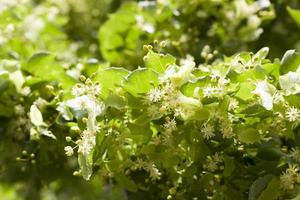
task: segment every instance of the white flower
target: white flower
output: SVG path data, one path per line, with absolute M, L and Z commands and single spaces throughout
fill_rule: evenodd
M 298 181 L 299 177 L 298 171 L 299 173 L 299 167 L 296 165 L 295 164 L 291 165 L 289 163 L 289 167 L 286 170 L 280 177 L 280 181 L 282 188 L 286 190 L 290 190 L 294 188 L 294 184 Z
M 20 116 L 24 115 L 25 113 L 25 108 L 21 105 L 19 104 L 15 106 L 14 109 L 16 114 Z
M 204 166 L 208 171 L 213 172 L 218 170 L 219 169 L 219 165 L 222 164 L 223 160 L 223 158 L 216 152 L 214 155 L 210 156 L 207 157 L 207 161 L 205 165 Z
M 223 87 L 219 86 L 212 86 L 209 84 L 208 86 L 203 88 L 203 96 L 208 98 L 215 97 L 221 97 L 225 95 L 225 89 Z
M 155 31 L 155 27 L 152 24 L 145 22 L 144 17 L 142 15 L 138 15 L 136 16 L 136 20 L 138 27 L 139 27 L 144 31 L 149 33 L 153 33 Z
M 271 4 L 269 0 L 258 0 L 257 3 L 260 9 L 268 8 Z
M 28 96 L 31 92 L 31 91 L 30 87 L 27 86 L 23 88 L 20 93 L 24 96 Z
M 214 132 L 214 128 L 213 126 L 209 124 L 205 124 L 201 129 L 201 133 L 203 133 L 203 138 L 208 139 L 209 139 L 215 136 Z
M 35 104 L 38 108 L 43 109 L 48 103 L 46 100 L 40 97 L 36 100 L 35 100 L 33 104 Z
M 175 119 L 169 120 L 171 119 L 167 119 L 167 121 L 163 126 L 164 128 L 171 132 L 177 129 L 176 123 Z
M 66 102 L 65 104 L 69 107 L 76 111 L 83 110 L 91 111 L 92 112 L 97 115 L 100 115 L 103 110 L 103 105 L 94 98 L 90 97 L 86 95 L 84 95 L 67 101 Z
M 151 102 L 157 102 L 161 100 L 163 96 L 163 94 L 162 90 L 158 89 L 151 89 L 148 93 L 148 100 Z
M 286 112 L 286 116 L 288 119 L 288 121 L 293 122 L 298 121 L 300 118 L 300 110 L 297 108 L 293 107 L 289 107 Z
M 239 107 L 239 103 L 236 99 L 232 98 L 231 98 L 229 102 L 228 110 L 230 111 L 233 110 L 237 109 Z
M 83 155 L 88 155 L 92 149 L 94 147 L 86 140 L 82 140 L 81 143 L 79 143 L 78 153 L 85 154 Z
M 72 147 L 71 146 L 67 146 L 63 149 L 65 150 L 65 154 L 68 156 L 72 156 L 74 152 Z
M 24 21 L 25 37 L 32 41 L 36 41 L 37 40 L 39 36 L 41 31 L 44 29 L 45 25 L 44 21 L 40 18 L 35 15 L 32 14 L 32 15 L 27 16 Z

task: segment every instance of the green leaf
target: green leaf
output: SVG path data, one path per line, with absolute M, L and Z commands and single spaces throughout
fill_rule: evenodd
M 262 105 L 258 104 L 253 104 L 255 105 L 251 105 L 247 107 L 241 111 L 239 112 L 242 114 L 250 114 L 248 115 L 259 113 L 265 111 L 264 107 Z
M 284 55 L 282 59 L 281 60 L 280 74 L 284 74 L 289 72 L 290 71 L 296 71 L 298 67 L 300 64 L 300 53 L 299 53 L 294 50 L 288 50 Z
M 271 175 L 267 175 L 263 177 L 260 177 L 252 183 L 252 184 L 249 191 L 249 200 L 257 200 L 260 195 L 265 188 L 266 188 L 268 183 L 272 180 L 273 176 Z
M 227 177 L 231 175 L 235 168 L 235 166 L 234 159 L 226 155 L 222 156 L 224 157 L 225 166 L 224 171 L 223 173 L 225 177 Z
M 129 74 L 126 78 L 124 82 L 124 89 L 132 95 L 136 97 L 138 97 L 142 94 L 147 93 L 153 86 L 157 86 L 158 84 L 158 74 L 156 73 L 152 70 L 143 68 L 144 69 L 138 69 Z
M 277 59 L 273 62 L 275 63 L 269 63 L 265 64 L 262 66 L 267 73 L 275 78 L 275 80 L 278 80 L 280 75 L 280 71 L 279 73 L 280 67 L 280 63 L 279 59 Z
M 68 89 L 73 86 L 76 82 L 74 79 L 67 75 L 65 73 L 64 69 L 60 66 L 58 64 L 55 60 L 55 56 L 47 52 L 39 52 L 30 57 L 28 61 L 26 66 L 24 66 L 24 70 L 25 70 L 31 73 L 36 76 L 41 78 L 44 80 L 58 80 L 62 85 L 64 89 Z
M 249 144 L 250 144 L 260 141 L 260 136 L 258 132 L 255 128 L 248 128 L 244 126 L 240 125 L 242 126 L 237 126 L 236 132 L 237 132 L 239 140 L 244 143 Z
M 89 180 L 93 172 L 92 167 L 92 160 L 90 155 L 93 155 L 91 152 L 89 155 L 79 154 L 78 155 L 78 161 L 80 169 L 80 172 L 82 176 L 85 180 Z
M 201 120 L 205 120 L 209 118 L 210 114 L 208 110 L 204 108 L 202 108 L 195 110 L 194 113 L 189 119 L 194 119 L 199 121 Z
M 291 16 L 298 26 L 300 29 L 300 10 L 296 9 L 293 9 L 289 7 L 287 7 L 287 10 L 290 16 Z
M 279 181 L 275 176 L 268 184 L 266 188 L 261 194 L 258 199 L 259 200 L 274 200 L 278 198 L 280 194 L 280 183 Z
M 237 93 L 236 92 L 236 97 L 241 99 L 245 101 L 249 100 L 249 99 L 253 98 L 254 94 L 252 92 L 255 88 L 254 84 L 253 84 L 249 82 L 241 82 L 239 85 L 239 89 Z
M 101 84 L 102 88 L 101 94 L 100 96 L 105 99 L 109 96 L 110 92 L 115 92 L 115 89 L 119 86 L 120 86 L 122 81 L 129 73 L 130 72 L 123 68 L 119 68 L 111 67 L 112 68 L 103 69 L 97 72 L 97 74 L 93 79 L 94 81 L 98 81 Z
M 176 58 L 169 54 L 166 54 L 166 55 L 153 52 L 154 51 L 149 51 L 147 55 L 144 58 L 145 64 L 147 68 L 150 68 L 154 70 L 155 72 L 160 73 L 164 73 L 167 68 L 170 64 L 175 64 L 176 62 Z
M 10 81 L 9 80 L 9 74 L 5 73 L 1 74 L 0 75 L 0 93 L 4 92 L 9 86 Z
M 104 101 L 107 107 L 108 106 L 113 107 L 117 109 L 121 109 L 125 107 L 126 106 L 126 102 L 125 98 L 121 97 L 121 96 L 113 94 L 109 94 L 109 95 L 105 101 Z
M 0 116 L 7 117 L 11 117 L 13 115 L 13 111 L 12 107 L 5 105 L 0 104 Z
M 116 173 L 115 176 L 116 181 L 121 185 L 131 192 L 136 192 L 138 188 L 137 189 L 137 185 L 134 183 L 135 182 L 125 176 L 124 173 Z

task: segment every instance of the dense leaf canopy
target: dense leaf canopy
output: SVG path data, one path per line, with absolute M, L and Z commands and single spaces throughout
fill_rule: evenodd
M 161 0 L 153 1 L 113 0 L 0 0 L 0 199 L 11 200 L 76 200 L 123 199 L 134 200 L 145 199 L 240 200 L 247 199 L 251 200 L 300 199 L 300 2 L 296 0 L 208 0 Z

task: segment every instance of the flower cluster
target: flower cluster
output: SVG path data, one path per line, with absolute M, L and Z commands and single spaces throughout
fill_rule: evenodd
M 284 190 L 293 190 L 296 184 L 298 184 L 300 182 L 300 178 L 299 169 L 298 165 L 289 165 L 285 172 L 284 171 L 280 177 L 280 181 L 281 185 Z

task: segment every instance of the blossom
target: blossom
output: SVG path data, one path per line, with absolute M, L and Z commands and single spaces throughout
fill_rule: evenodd
M 239 106 L 238 107 L 239 103 L 235 98 L 231 98 L 229 102 L 228 110 L 231 110 L 229 111 L 237 109 Z
M 96 144 L 96 135 L 95 137 L 96 132 L 93 132 L 88 130 L 84 130 L 81 134 L 81 139 L 76 142 L 78 145 L 78 153 L 85 154 L 83 155 L 88 155 L 93 148 Z
M 299 120 L 300 118 L 300 110 L 297 108 L 293 107 L 289 107 L 286 111 L 286 116 L 289 122 L 294 122 Z
M 280 177 L 280 179 L 281 187 L 286 190 L 289 190 L 294 188 L 294 184 L 298 181 L 299 177 L 298 171 L 299 173 L 299 167 L 296 165 L 294 164 L 290 165 L 289 163 L 289 167 L 286 170 Z
M 207 157 L 206 164 L 205 163 L 204 168 L 211 172 L 213 172 L 217 171 L 220 167 L 219 167 L 223 162 L 223 158 L 216 152 L 214 155 L 210 156 Z
M 210 124 L 205 124 L 201 129 L 201 133 L 203 133 L 203 137 L 206 139 L 210 139 L 210 138 L 215 136 L 214 131 L 214 127 Z
M 151 102 L 157 102 L 161 100 L 163 96 L 163 94 L 162 90 L 158 89 L 151 89 L 148 93 L 148 100 Z
M 65 154 L 68 156 L 72 156 L 74 152 L 72 147 L 71 146 L 67 146 L 63 149 L 65 150 Z
M 177 129 L 176 124 L 176 123 L 175 119 L 169 120 L 171 119 L 166 118 L 168 119 L 165 121 L 167 121 L 163 126 L 164 128 L 171 132 Z
M 223 87 L 219 86 L 211 86 L 211 84 L 207 85 L 209 86 L 203 88 L 203 96 L 208 98 L 217 97 L 221 97 L 225 95 L 225 91 Z
M 24 115 L 25 113 L 25 108 L 21 105 L 19 104 L 15 106 L 14 109 L 16 114 L 20 116 Z

